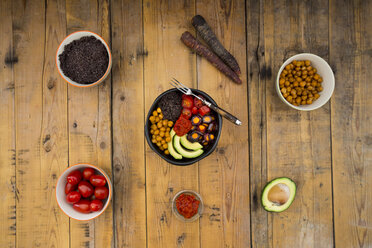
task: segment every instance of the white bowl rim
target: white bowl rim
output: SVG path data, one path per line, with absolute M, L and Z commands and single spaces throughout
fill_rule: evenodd
M 111 51 L 107 43 L 101 36 L 94 32 L 86 30 L 81 30 L 72 33 L 66 36 L 59 45 L 56 52 L 56 58 L 55 56 L 56 66 L 58 71 L 61 77 L 68 83 L 73 86 L 83 88 L 87 87 L 91 87 L 99 84 L 104 81 L 110 72 L 111 71 L 112 63 L 112 58 Z M 84 84 L 78 83 L 74 81 L 65 75 L 60 67 L 60 65 L 58 57 L 64 50 L 64 46 L 72 42 L 67 43 L 67 39 L 71 36 L 79 34 L 80 33 L 84 33 L 88 35 L 92 35 L 103 43 L 108 53 L 109 57 L 109 63 L 107 69 L 105 73 L 100 79 L 93 83 L 89 84 Z
M 112 196 L 112 184 L 110 179 L 108 175 L 101 169 L 96 166 L 93 165 L 88 163 L 78 163 L 70 166 L 65 169 L 60 175 L 56 183 L 55 190 L 55 197 L 58 205 L 64 214 L 71 218 L 75 220 L 82 221 L 88 221 L 96 218 L 100 216 L 106 209 L 110 203 Z M 80 166 L 83 165 L 87 165 L 87 167 L 93 168 L 97 170 L 106 178 L 109 189 L 109 196 L 104 206 L 100 211 L 96 213 L 96 215 L 88 219 L 78 219 L 73 217 L 62 208 L 59 201 L 59 197 L 57 195 L 57 190 L 58 182 L 59 184 L 61 178 L 67 171 L 68 170 L 72 170 L 72 168 L 76 166 Z
M 275 84 L 276 89 L 277 93 L 282 101 L 287 105 L 295 109 L 302 111 L 310 111 L 315 110 L 321 107 L 327 103 L 330 99 L 333 94 L 335 86 L 335 80 L 333 71 L 329 64 L 321 57 L 317 55 L 310 53 L 301 53 L 290 57 L 283 63 L 278 72 Z M 293 105 L 288 102 L 281 93 L 280 91 L 279 84 L 280 74 L 284 68 L 289 62 L 294 60 L 298 57 L 300 57 L 301 56 L 305 56 L 314 57 L 321 60 L 323 62 L 324 62 L 325 66 L 331 73 L 331 82 L 330 80 L 331 87 L 331 91 L 324 103 L 316 107 L 310 108 L 301 108 L 303 107 Z M 311 105 L 306 105 L 309 106 Z

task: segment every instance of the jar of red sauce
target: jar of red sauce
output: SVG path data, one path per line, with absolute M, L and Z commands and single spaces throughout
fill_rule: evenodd
M 203 203 L 202 199 L 200 195 L 194 191 L 190 190 L 182 190 L 177 193 L 174 197 L 172 201 L 172 209 L 174 214 L 181 220 L 187 222 L 191 222 L 196 220 L 201 216 L 203 209 Z

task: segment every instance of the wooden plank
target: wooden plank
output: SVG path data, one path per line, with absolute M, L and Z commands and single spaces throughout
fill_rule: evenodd
M 111 173 L 111 114 L 110 109 L 111 91 L 110 76 L 104 82 L 97 87 L 87 88 L 82 89 L 70 86 L 68 88 L 68 92 L 69 100 L 68 104 L 69 122 L 69 151 L 70 165 L 81 162 L 91 163 L 98 166 L 104 170 L 110 175 Z M 68 0 L 66 3 L 67 27 L 67 34 L 79 30 L 87 30 L 95 32 L 101 35 L 110 45 L 109 18 L 109 11 L 108 1 L 72 1 Z M 79 222 L 71 219 L 70 231 L 71 243 L 71 247 L 111 247 L 113 244 L 113 234 L 112 227 L 113 223 L 112 210 L 112 203 L 99 218 L 92 221 Z
M 330 1 L 330 51 L 331 65 L 335 72 L 336 84 L 334 95 L 331 102 L 332 128 L 332 154 L 334 201 L 335 245 L 342 247 L 372 247 L 372 189 L 372 129 L 372 115 L 371 111 L 372 101 L 371 97 L 372 89 L 370 82 L 372 75 L 370 67 L 372 60 L 371 54 L 372 48 L 371 42 L 372 38 L 372 1 Z
M 144 135 L 143 128 L 138 128 L 144 126 L 143 72 L 143 54 L 142 1 L 118 0 L 112 2 L 111 8 L 113 61 L 112 75 L 113 81 L 113 149 L 114 180 L 115 194 L 115 204 L 114 208 L 115 224 L 116 247 L 146 247 L 146 208 L 144 142 Z
M 188 29 L 191 29 L 190 21 L 195 13 L 195 1 L 155 1 L 145 0 L 143 4 L 144 26 L 144 61 L 145 115 L 156 97 L 170 87 L 168 83 L 170 79 L 174 77 L 190 86 L 195 86 L 196 73 L 195 66 L 195 56 L 180 40 L 181 34 Z M 174 216 L 171 209 L 171 201 L 174 194 L 183 189 L 190 189 L 198 191 L 198 168 L 197 164 L 181 167 L 168 164 L 146 145 L 146 179 L 147 201 L 147 229 L 148 247 L 199 247 L 199 222 L 183 223 Z
M 0 241 L 0 247 L 16 247 L 16 241 L 16 185 L 15 148 L 15 129 L 14 106 L 14 94 L 15 90 L 13 78 L 13 64 L 17 62 L 17 57 L 13 56 L 13 44 L 12 21 L 11 9 L 12 5 L 10 0 L 6 1 L 0 1 L 0 31 L 2 35 L 2 39 L 0 39 L 0 111 L 3 115 L 0 119 L 0 184 L 2 190 L 0 194 L 1 203 L 0 210 L 0 232 L 3 238 Z
M 261 164 L 252 164 L 252 176 L 259 175 L 259 171 L 266 171 L 267 181 L 280 176 L 287 176 L 293 179 L 297 184 L 297 196 L 292 206 L 284 212 L 279 214 L 268 214 L 268 228 L 264 229 L 267 240 L 261 239 L 258 243 L 252 242 L 258 246 L 299 247 L 312 246 L 316 247 L 323 246 L 333 246 L 332 215 L 331 168 L 330 147 L 330 124 L 329 103 L 317 111 L 307 112 L 301 112 L 291 109 L 281 102 L 276 94 L 274 84 L 277 72 L 284 60 L 293 55 L 305 51 L 314 53 L 327 59 L 328 51 L 328 10 L 328 5 L 324 0 L 310 3 L 304 2 L 296 2 L 289 4 L 285 1 L 264 1 L 260 13 L 264 15 L 263 23 L 259 26 L 263 31 L 263 37 L 259 36 L 260 42 L 256 54 L 259 67 L 259 83 L 265 84 L 266 110 L 261 112 L 260 106 L 250 106 L 259 110 L 253 110 L 252 114 L 266 113 L 266 125 L 252 126 L 252 133 L 260 132 L 260 128 L 266 128 L 266 135 L 262 135 L 262 138 L 266 137 L 267 161 L 261 158 Z M 256 205 L 260 205 L 260 197 L 262 185 L 251 187 L 259 191 L 251 192 L 256 200 Z M 255 225 L 256 221 L 252 221 L 253 238 L 263 234 Z M 260 149 L 252 148 L 252 152 L 260 152 L 254 156 L 261 156 Z M 261 146 L 263 142 L 251 143 L 252 146 Z M 261 214 L 266 215 L 262 211 L 255 213 L 253 208 L 252 215 Z M 251 97 L 255 97 L 255 92 L 251 92 Z M 256 180 L 259 185 L 263 181 Z M 252 218 L 258 220 L 262 217 Z M 257 86 L 251 89 L 257 90 Z M 265 216 L 261 219 L 265 220 Z
M 269 241 L 272 237 L 269 234 L 268 215 L 261 205 L 260 201 L 261 195 L 261 191 L 267 181 L 267 152 L 266 148 L 267 142 L 266 100 L 265 81 L 260 79 L 260 68 L 263 68 L 265 62 L 262 58 L 262 53 L 264 53 L 264 38 L 262 25 L 264 18 L 262 11 L 263 6 L 262 1 L 251 0 L 246 2 L 247 26 L 246 32 L 247 38 L 247 69 L 248 97 L 249 101 L 248 105 L 249 113 L 249 133 L 250 155 L 250 164 L 251 216 L 251 237 L 252 247 L 269 247 Z
M 46 218 L 41 219 L 46 227 L 41 240 L 37 240 L 44 246 L 51 247 L 69 247 L 69 218 L 60 210 L 55 198 L 55 186 L 59 176 L 68 166 L 68 133 L 67 126 L 68 122 L 67 117 L 67 86 L 58 73 L 55 63 L 55 54 L 60 42 L 65 36 L 66 28 L 65 1 L 64 0 L 47 2 L 45 16 L 45 44 L 43 73 L 42 80 L 43 80 L 42 91 L 43 99 L 41 137 L 40 141 L 41 170 L 41 181 L 48 184 L 44 186 L 47 192 L 42 195 L 47 200 L 43 207 L 47 210 Z
M 224 119 L 221 138 L 215 152 L 205 159 L 199 162 L 200 191 L 206 204 L 205 215 L 201 220 L 200 231 L 202 247 L 250 247 L 250 241 L 249 163 L 248 128 L 248 110 L 246 70 L 246 46 L 245 23 L 245 1 L 240 0 L 225 2 L 211 0 L 207 1 L 197 2 L 196 9 L 198 14 L 203 15 L 222 43 L 236 58 L 239 63 L 242 73 L 243 85 L 237 85 L 211 65 L 205 58 L 197 57 L 198 84 L 200 89 L 208 93 L 223 108 L 234 114 L 242 121 L 243 125 L 239 127 Z
M 51 214 L 53 214 L 51 207 L 54 203 L 55 199 L 50 197 L 53 195 L 52 190 L 51 180 L 45 181 L 45 171 L 51 172 L 50 167 L 41 161 L 43 112 L 43 99 L 42 95 L 44 58 L 45 50 L 45 9 L 44 2 L 38 1 L 12 1 L 13 27 L 13 42 L 14 46 L 13 57 L 18 57 L 18 62 L 14 64 L 15 104 L 16 132 L 16 192 L 16 241 L 17 247 L 39 247 L 47 237 L 48 227 L 48 220 Z

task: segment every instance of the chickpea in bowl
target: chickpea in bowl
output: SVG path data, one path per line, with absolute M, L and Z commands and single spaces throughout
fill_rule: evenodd
M 319 108 L 325 104 L 330 98 L 334 89 L 334 78 L 333 71 L 325 60 L 316 55 L 304 53 L 296 55 L 286 60 L 281 67 L 277 75 L 276 88 L 278 94 L 281 100 L 289 106 L 298 110 L 308 111 Z

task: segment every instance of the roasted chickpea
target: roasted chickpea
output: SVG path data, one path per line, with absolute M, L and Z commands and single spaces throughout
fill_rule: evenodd
M 159 129 L 163 126 L 162 123 L 163 122 L 159 122 L 158 121 L 157 126 Z
M 165 150 L 164 153 L 164 154 L 169 155 L 169 150 Z
M 157 111 L 153 111 L 153 116 L 156 116 L 154 117 L 158 116 L 158 112 Z
M 164 137 L 165 135 L 165 133 L 161 131 L 159 134 L 160 137 Z
M 168 121 L 168 127 L 172 127 L 173 126 L 173 122 L 172 121 Z
M 159 130 L 155 130 L 154 133 L 154 135 L 159 135 L 160 131 Z
M 171 138 L 170 137 L 166 137 L 166 141 L 168 144 L 171 140 Z
M 160 120 L 160 118 L 158 117 L 157 118 L 156 116 L 155 121 L 157 124 Z
M 157 109 L 158 114 L 159 113 L 161 113 L 162 112 L 159 106 Z

